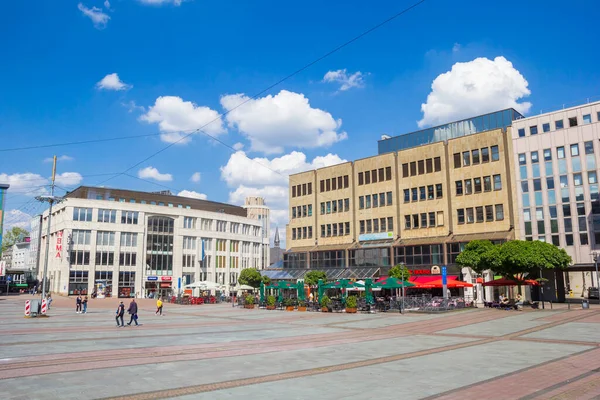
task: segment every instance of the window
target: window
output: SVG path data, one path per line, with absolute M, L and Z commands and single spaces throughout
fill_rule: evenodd
M 579 151 L 578 144 L 572 144 L 570 147 L 571 157 L 579 156 Z
M 364 209 L 365 207 L 365 205 L 364 196 L 360 196 L 359 199 L 359 209 Z
M 473 179 L 474 183 L 474 191 L 475 193 L 479 193 L 482 191 L 481 178 L 478 177 Z
M 478 149 L 474 149 L 476 150 L 472 150 L 472 159 L 473 165 L 479 164 L 480 162 L 480 153 Z
M 499 159 L 499 148 L 496 144 L 496 146 L 491 146 L 491 160 L 494 161 L 498 161 Z
M 97 231 L 97 235 L 96 244 L 98 246 L 114 246 L 115 238 L 115 232 Z
M 476 207 L 476 221 L 477 223 L 481 223 L 484 222 L 484 214 L 483 207 L 479 206 L 481 207 Z
M 434 160 L 434 171 L 437 172 L 441 171 L 441 158 L 439 157 L 435 157 Z
M 419 200 L 421 201 L 426 200 L 426 188 L 424 187 L 420 187 L 419 190 Z
M 90 208 L 74 208 L 73 211 L 73 221 L 82 221 L 91 222 L 92 220 L 92 209 Z
M 578 117 L 572 117 L 568 118 L 569 123 L 569 127 L 574 127 L 578 125 L 577 118 Z
M 331 181 L 330 179 L 326 179 L 325 181 L 326 185 L 326 191 L 330 191 L 331 189 Z M 366 183 L 369 183 L 367 179 L 366 178 Z
M 189 217 L 184 217 L 183 224 L 185 229 L 194 229 L 195 227 L 195 222 L 196 222 L 195 218 Z
M 566 236 L 565 234 L 565 239 L 567 247 L 568 246 L 573 246 L 573 235 L 571 234 L 567 234 Z
M 528 193 L 529 191 L 529 182 L 527 181 L 522 181 L 521 183 L 522 193 Z
M 405 215 L 405 229 L 411 229 L 411 216 L 409 215 Z
M 533 181 L 534 191 L 541 191 L 542 186 L 541 183 L 541 179 L 534 179 Z
M 97 265 L 110 266 L 114 265 L 114 253 L 112 252 L 102 251 L 98 252 L 97 250 L 95 257 L 95 264 Z
M 69 261 L 71 265 L 89 265 L 90 261 L 90 252 L 88 251 L 76 250 L 71 250 L 69 256 Z
M 137 233 L 123 232 L 120 235 L 120 243 L 121 247 L 136 247 L 137 245 Z
M 386 167 L 385 170 L 385 180 L 388 181 L 392 179 L 392 171 L 391 167 Z M 347 178 L 346 176 L 346 180 L 347 182 Z M 345 187 L 347 187 L 346 184 Z
M 363 185 L 364 183 L 364 176 L 363 172 L 359 172 L 358 175 L 358 185 Z M 321 182 L 323 182 L 322 180 Z M 322 189 L 321 191 L 323 191 Z
M 563 146 L 559 146 L 561 147 L 557 147 L 557 158 L 560 159 L 564 159 L 565 157 L 565 150 Z
M 470 179 L 466 179 L 464 182 L 464 189 L 465 189 L 464 193 L 467 195 L 473 194 L 472 193 L 472 180 Z
M 442 184 L 436 184 L 436 198 L 442 198 L 443 196 Z
M 392 193 L 391 191 L 386 193 L 386 197 L 387 203 L 385 203 L 389 206 L 393 204 Z
M 485 218 L 486 222 L 490 222 L 494 220 L 494 216 L 493 207 L 494 206 L 488 205 L 486 206 L 485 207 Z
M 428 185 L 427 190 L 427 199 L 430 200 L 435 198 L 434 193 L 434 186 L 432 185 Z
M 366 231 L 367 233 L 371 233 L 372 231 L 372 220 L 366 220 Z
M 547 178 L 546 179 L 547 189 L 550 190 L 554 189 L 555 187 L 554 177 L 549 177 Z
M 378 170 L 372 170 L 371 173 L 371 179 L 372 183 L 377 183 L 378 181 Z
M 586 174 L 588 174 L 588 183 L 590 184 L 594 184 L 598 183 L 597 178 L 597 173 L 594 171 L 590 171 Z
M 492 188 L 495 190 L 501 190 L 502 188 L 502 184 L 501 175 L 499 174 L 493 176 L 494 187 Z
M 418 164 L 418 174 L 421 175 L 425 173 L 425 169 L 424 160 L 419 160 L 417 164 Z
M 426 173 L 432 173 L 433 171 L 433 160 L 431 158 L 427 158 L 429 159 L 426 159 Z
M 429 227 L 435 227 L 436 225 L 436 213 L 434 212 L 429 212 Z
M 312 182 L 309 182 L 308 185 L 308 195 L 311 195 L 312 193 Z M 345 176 L 345 178 L 346 184 L 348 180 L 348 176 Z
M 456 195 L 462 195 L 463 193 L 463 185 L 461 180 L 455 182 L 456 188 Z
M 523 166 L 527 164 L 526 158 L 526 154 L 524 153 L 520 153 L 518 156 L 518 161 L 520 166 Z
M 320 214 L 323 215 L 325 214 L 325 202 L 321 202 L 320 205 Z M 293 214 L 292 218 L 295 218 L 295 208 L 292 208 L 293 212 Z
M 416 162 L 411 162 L 410 165 L 410 176 L 414 176 L 417 175 L 417 171 Z
M 457 212 L 457 218 L 458 224 L 464 224 L 465 222 L 465 216 L 464 209 L 458 209 Z
M 468 151 L 466 151 L 462 153 L 463 165 L 464 166 L 469 166 L 470 164 L 470 152 Z
M 523 128 L 519 128 L 518 131 L 518 136 L 521 137 L 525 137 L 525 129 Z
M 345 235 L 349 235 L 350 233 L 350 222 L 346 222 L 344 223 L 345 227 Z M 312 229 L 313 228 L 309 227 L 310 236 L 312 237 Z
M 136 253 L 128 252 L 121 252 L 119 255 L 119 265 L 122 266 L 136 266 L 136 260 L 137 256 Z
M 312 204 L 309 204 L 308 207 L 308 214 L 307 214 L 309 217 L 312 216 Z
M 421 228 L 427 228 L 428 224 L 428 214 L 426 213 L 422 213 L 420 214 L 421 218 L 421 222 L 420 220 L 421 226 Z
M 543 152 L 544 161 L 551 161 L 552 159 L 552 154 L 551 149 L 544 149 Z
M 186 268 L 194 267 L 195 260 L 195 256 L 193 255 L 183 255 L 182 262 L 182 267 L 188 267 Z M 234 266 L 232 265 L 231 265 L 232 267 Z
M 496 216 L 496 220 L 499 221 L 500 221 L 504 220 L 504 216 L 503 205 L 501 204 L 497 204 L 499 205 L 495 205 Z
M 580 233 L 580 244 L 583 246 L 589 245 L 588 236 L 588 234 L 586 233 Z
M 337 204 L 337 200 L 336 202 L 335 200 L 331 202 L 331 211 L 332 213 L 336 213 L 338 211 Z
M 72 233 L 72 244 L 75 245 L 88 245 L 90 244 L 90 240 L 91 232 L 90 230 L 73 230 Z
M 548 123 L 544 123 L 542 126 L 543 129 L 542 129 L 544 133 L 549 132 L 550 130 L 550 124 Z
M 366 195 L 365 198 L 365 208 L 369 209 L 370 207 L 371 209 L 371 195 Z
M 122 211 L 121 214 L 121 223 L 124 224 L 138 224 L 138 212 L 128 211 Z
M 388 231 L 393 231 L 394 227 L 393 229 L 393 217 L 388 217 L 387 219 L 387 223 Z
M 372 200 L 372 207 L 375 208 L 379 207 L 378 200 L 379 198 L 377 194 L 374 194 Z M 382 204 L 383 207 L 386 204 Z
M 347 212 L 349 211 L 349 208 L 350 200 L 351 199 L 348 198 L 344 199 L 344 211 Z
M 196 238 L 194 237 L 190 237 L 184 236 L 183 239 L 183 249 L 186 250 L 195 250 L 196 248 Z M 237 245 L 235 245 L 240 243 L 236 241 L 231 241 L 230 243 L 231 251 L 235 251 L 234 250 L 235 247 L 237 250 Z
M 537 151 L 533 151 L 535 152 L 531 152 L 531 160 L 532 164 L 538 163 L 539 161 L 539 156 Z
M 98 216 L 97 220 L 98 222 L 109 223 L 115 223 L 116 221 L 116 210 L 100 209 L 98 211 Z
M 564 127 L 563 120 L 558 120 L 556 121 L 555 122 L 555 129 L 558 130 L 563 129 Z
M 467 208 L 466 211 L 466 215 L 467 223 L 473 223 L 474 221 L 474 212 L 473 208 Z
M 411 191 L 411 199 L 414 203 L 414 201 L 418 201 L 418 189 L 416 188 L 412 188 Z
M 481 149 L 481 157 L 482 163 L 490 162 L 489 161 L 489 148 L 486 147 Z
M 333 178 L 332 181 L 332 185 L 331 190 L 337 190 L 337 182 L 336 178 Z
M 459 153 L 455 153 L 454 156 L 454 168 L 460 168 L 461 166 L 461 154 Z
M 487 192 L 492 190 L 491 176 L 485 176 L 484 178 L 483 176 L 484 187 L 484 191 Z
M 537 135 L 538 133 L 538 129 L 537 125 L 535 126 L 530 126 L 530 134 L 533 135 Z
M 414 214 L 413 216 L 412 214 L 412 228 L 419 228 L 419 216 L 418 214 Z
M 409 176 L 409 165 L 408 163 L 404 163 L 403 165 L 402 163 L 402 177 L 404 178 Z
M 410 190 L 408 189 L 404 189 L 403 194 L 404 192 L 404 202 L 406 203 L 410 202 Z

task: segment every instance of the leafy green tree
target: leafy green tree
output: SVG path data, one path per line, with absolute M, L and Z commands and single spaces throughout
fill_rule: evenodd
M 264 275 L 266 276 L 262 276 L 261 280 L 264 285 L 267 286 L 271 284 L 271 280 L 268 276 Z
M 262 276 L 258 270 L 254 268 L 247 268 L 242 270 L 239 277 L 238 281 L 242 284 L 251 286 L 255 288 L 259 287 L 262 280 Z
M 485 257 L 486 253 L 495 248 L 494 244 L 488 240 L 475 240 L 468 243 L 463 251 L 457 256 L 456 261 L 457 264 L 463 267 L 468 267 L 472 269 L 477 273 L 481 274 L 481 273 L 486 270 L 491 268 L 487 263 L 489 260 Z
M 405 265 L 401 264 L 397 264 L 397 265 L 391 268 L 388 274 L 388 276 L 405 281 L 409 279 L 411 275 L 411 272 Z
M 326 272 L 322 271 L 310 271 L 305 274 L 304 279 L 305 284 L 310 285 L 308 286 L 313 286 L 317 285 L 319 280 L 323 280 L 325 282 L 327 278 Z
M 29 236 L 29 232 L 22 228 L 15 226 L 10 230 L 4 234 L 2 241 L 2 252 L 11 247 L 15 244 L 23 240 L 23 238 Z

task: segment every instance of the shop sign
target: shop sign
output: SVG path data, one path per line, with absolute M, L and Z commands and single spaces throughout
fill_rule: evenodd
M 158 279 L 158 277 L 156 276 L 148 276 L 147 279 L 149 281 L 157 281 Z
M 163 281 L 171 281 L 172 279 L 172 277 L 170 276 L 162 276 L 161 279 Z
M 63 231 L 58 231 L 57 233 L 56 244 L 55 251 L 56 249 L 56 254 L 55 258 L 61 258 L 62 256 L 62 252 L 63 246 L 62 248 Z
M 380 240 L 393 239 L 393 232 L 380 232 L 382 233 L 377 233 L 363 234 L 359 235 L 359 241 L 365 241 Z
M 171 283 L 170 282 L 168 283 L 160 283 L 160 287 L 163 288 L 169 288 L 171 287 Z
M 441 274 L 440 267 L 438 266 L 432 266 L 431 269 L 414 269 L 410 272 L 414 275 L 437 275 Z

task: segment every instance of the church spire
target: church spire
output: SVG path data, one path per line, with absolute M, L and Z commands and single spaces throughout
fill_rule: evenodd
M 277 226 L 276 229 L 274 239 L 274 246 L 275 248 L 279 248 L 280 246 L 280 240 L 278 228 Z

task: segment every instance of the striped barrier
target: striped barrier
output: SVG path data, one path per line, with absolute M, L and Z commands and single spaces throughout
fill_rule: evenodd
M 30 316 L 31 311 L 30 309 L 31 307 L 30 302 L 28 299 L 25 303 L 25 316 Z
M 41 312 L 42 315 L 45 315 L 47 311 L 47 299 L 42 299 Z

